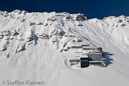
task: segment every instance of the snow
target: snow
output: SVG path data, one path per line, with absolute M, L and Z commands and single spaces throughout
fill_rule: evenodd
M 44 81 L 44 86 L 123 86 L 129 86 L 129 55 L 128 57 L 129 51 L 129 21 L 128 23 L 129 17 L 124 16 L 114 17 L 116 16 L 105 17 L 103 20 L 96 19 L 98 18 L 86 20 L 86 17 L 83 18 L 83 14 L 70 14 L 65 12 L 61 13 L 50 12 L 50 13 L 45 12 L 41 13 L 37 12 L 29 13 L 25 11 L 16 10 L 12 12 L 0 11 L 0 86 L 7 86 L 7 83 L 3 85 L 2 82 L 8 80 L 13 81 L 17 80 L 22 81 L 31 80 L 40 81 Z M 66 47 L 85 45 L 89 45 L 88 47 L 102 47 L 105 54 L 104 58 L 108 59 L 107 60 L 107 67 L 91 66 L 84 68 L 76 69 L 76 67 L 73 69 L 67 66 L 66 64 L 67 59 L 74 58 L 78 58 L 82 54 L 74 52 L 82 52 L 84 51 L 74 49 L 70 49 L 67 51 L 62 50 L 68 48 Z M 76 20 L 76 17 L 80 15 L 82 18 L 82 20 Z M 30 23 L 34 23 L 34 24 L 30 26 Z M 28 86 L 34 86 L 34 85 L 25 85 Z M 70 17 L 67 19 L 68 15 Z M 82 26 L 78 26 L 78 24 L 81 25 Z M 17 84 L 13 86 L 18 86 Z M 40 85 L 35 85 L 35 86 L 39 86 Z M 39 25 L 39 23 L 43 23 Z M 119 22 L 117 21 L 122 20 Z

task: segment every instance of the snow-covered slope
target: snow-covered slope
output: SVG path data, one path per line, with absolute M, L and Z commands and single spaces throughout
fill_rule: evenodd
M 20 82 L 24 82 L 28 80 L 33 81 L 44 81 L 44 86 L 123 86 L 128 86 L 129 84 L 129 27 L 129 17 L 122 16 L 116 17 L 113 16 L 107 17 L 102 20 L 96 19 L 96 18 L 88 20 L 81 14 L 57 13 L 53 12 L 49 13 L 45 12 L 41 13 L 29 13 L 25 11 L 16 10 L 12 12 L 0 11 L 0 86 L 5 86 L 9 84 L 8 81 L 16 82 L 14 81 L 17 80 Z M 78 69 L 71 69 L 66 66 L 65 62 L 67 58 L 74 58 L 79 55 L 75 54 L 76 50 L 62 51 L 67 48 L 74 45 L 80 45 L 83 44 L 88 44 L 92 47 L 102 47 L 105 53 L 105 57 L 107 60 L 107 67 L 89 66 L 88 68 Z M 41 85 L 35 84 L 26 84 L 26 86 L 39 86 Z M 14 86 L 18 86 L 18 83 L 14 83 Z M 25 86 L 25 83 L 21 85 L 21 86 Z

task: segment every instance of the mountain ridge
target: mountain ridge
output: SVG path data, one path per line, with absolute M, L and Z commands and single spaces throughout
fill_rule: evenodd
M 82 14 L 70 14 L 65 12 L 61 13 L 57 13 L 53 12 L 49 13 L 45 12 L 41 13 L 35 12 L 37 13 L 29 13 L 25 11 L 16 10 L 11 12 L 4 11 L 0 11 L 0 69 L 1 76 L 0 81 L 7 80 L 27 80 L 25 79 L 32 80 L 44 80 L 46 86 L 72 86 L 70 85 L 79 86 L 77 85 L 86 86 L 84 85 L 95 86 L 93 85 L 102 86 L 102 85 L 109 86 L 113 85 L 122 86 L 120 85 L 128 86 L 129 72 L 128 74 L 129 68 L 129 60 L 128 56 L 129 52 L 129 17 L 121 16 L 117 17 L 113 16 L 107 17 L 102 20 L 94 18 L 95 19 L 88 19 Z M 67 59 L 76 57 L 75 51 L 79 50 L 75 50 L 63 51 L 68 47 L 76 45 L 81 45 L 86 43 L 92 47 L 102 47 L 105 54 L 105 58 L 107 59 L 107 67 L 105 68 L 101 67 L 93 66 L 83 69 L 71 69 L 66 66 L 65 61 Z M 2 86 L 4 85 L 1 82 L 0 84 Z M 27 85 L 30 86 L 32 85 Z

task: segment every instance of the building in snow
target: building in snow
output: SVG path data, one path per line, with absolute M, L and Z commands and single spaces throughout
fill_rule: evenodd
M 87 51 L 89 51 L 87 53 L 83 53 L 79 58 L 75 58 L 69 59 L 69 63 L 71 67 L 74 66 L 78 67 L 83 68 L 87 67 L 91 65 L 95 65 L 99 66 L 106 67 L 106 60 L 107 59 L 103 58 L 103 55 L 102 48 L 100 47 L 96 48 L 82 48 L 82 50 Z M 73 47 L 77 49 L 81 48 L 82 47 L 77 48 L 79 47 Z

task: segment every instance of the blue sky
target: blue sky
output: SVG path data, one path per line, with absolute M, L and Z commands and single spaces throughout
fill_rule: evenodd
M 14 10 L 17 9 L 21 10 L 25 10 L 29 12 L 53 12 L 51 11 L 60 12 L 77 13 L 83 13 L 86 17 L 87 15 L 88 19 L 93 18 L 97 18 L 102 19 L 103 17 L 112 16 L 118 16 L 122 15 L 129 16 L 129 0 L 0 0 L 0 10 L 5 11 L 9 11 L 9 12 Z

